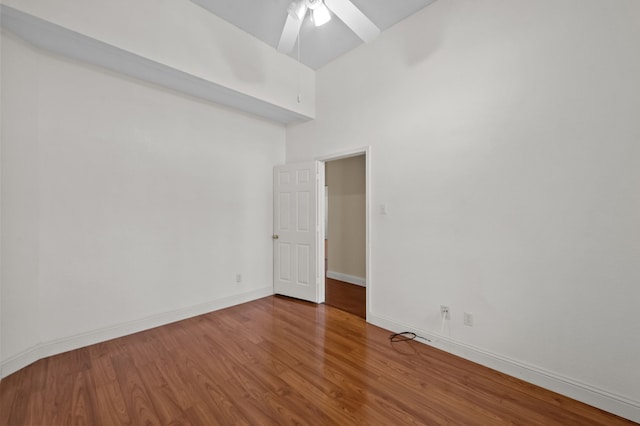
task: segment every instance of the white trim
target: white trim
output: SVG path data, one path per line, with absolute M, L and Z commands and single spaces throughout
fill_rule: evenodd
M 333 161 L 347 158 L 362 155 L 369 155 L 370 147 L 366 146 L 368 147 L 363 147 L 346 150 L 336 153 L 328 155 L 316 157 L 315 160 L 325 162 Z
M 371 315 L 371 304 L 373 289 L 371 272 L 372 266 L 371 258 L 372 254 L 371 243 L 371 211 L 372 189 L 372 167 L 371 146 L 368 146 L 365 150 L 365 187 L 366 195 L 365 197 L 366 213 L 366 277 L 365 275 L 367 285 L 366 294 L 366 316 L 367 322 Z
M 316 299 L 317 303 L 324 303 L 326 291 L 325 284 L 326 280 L 325 273 L 324 249 L 325 241 L 325 201 L 325 165 L 318 160 L 314 160 L 316 172 L 316 195 L 317 199 L 316 210 L 316 286 Z
M 396 332 L 411 331 L 431 341 L 417 340 L 423 343 L 479 364 L 563 395 L 633 421 L 640 422 L 640 402 L 607 391 L 548 370 L 478 348 L 435 333 L 424 331 L 372 313 L 366 320 L 372 324 Z
M 364 287 L 366 287 L 366 279 L 362 277 L 356 276 L 328 270 L 326 273 L 326 277 L 329 278 Z
M 38 344 L 2 362 L 0 366 L 0 377 L 3 378 L 36 361 L 43 358 L 83 347 L 105 341 L 135 333 L 200 315 L 273 295 L 273 287 L 269 286 L 237 295 L 226 297 L 200 304 L 154 315 L 147 317 L 84 333 Z

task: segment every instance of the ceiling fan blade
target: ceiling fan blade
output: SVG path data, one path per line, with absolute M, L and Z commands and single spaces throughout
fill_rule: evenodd
M 365 42 L 369 42 L 376 38 L 380 33 L 378 27 L 349 0 L 324 0 L 326 6 L 336 15 L 355 33 Z
M 302 0 L 302 2 L 294 0 L 289 6 L 287 18 L 280 39 L 277 50 L 283 53 L 287 53 L 291 52 L 298 37 L 307 8 L 306 1 Z

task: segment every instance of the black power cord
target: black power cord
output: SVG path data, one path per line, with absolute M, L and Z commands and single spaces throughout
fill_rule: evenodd
M 405 331 L 406 332 L 394 333 L 389 336 L 389 340 L 393 343 L 394 342 L 408 341 L 415 340 L 416 338 L 424 340 L 431 342 L 431 340 L 425 337 L 417 335 L 416 333 Z

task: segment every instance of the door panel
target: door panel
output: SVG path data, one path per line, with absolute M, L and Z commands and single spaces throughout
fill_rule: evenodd
M 321 170 L 318 162 L 305 162 L 276 167 L 274 173 L 274 293 L 319 303 L 323 301 L 321 294 L 324 290 L 322 283 L 324 272 L 319 266 L 318 256 L 322 254 L 318 240 L 321 224 L 318 213 L 318 186 Z

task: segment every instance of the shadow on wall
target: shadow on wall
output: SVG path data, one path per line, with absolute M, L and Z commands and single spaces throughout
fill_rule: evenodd
M 403 42 L 405 62 L 408 67 L 418 65 L 424 61 L 439 48 L 446 26 L 446 22 L 434 19 L 430 19 L 426 26 L 424 19 L 418 19 L 414 16 L 407 19 L 402 24 L 410 29 L 403 32 L 405 38 Z M 433 12 L 434 8 L 440 8 L 449 9 L 453 7 L 451 3 L 446 1 L 436 1 L 417 13 L 417 15 L 424 13 L 428 14 Z M 438 10 L 438 16 L 450 16 L 450 15 Z
M 255 43 L 242 43 L 242 48 L 231 48 L 231 45 L 227 43 L 221 43 L 217 46 L 217 50 L 224 56 L 227 65 L 237 79 L 244 82 L 253 83 L 262 83 L 266 81 L 264 72 L 265 66 L 263 53 L 257 48 Z M 193 4 L 201 8 L 206 13 L 212 13 L 206 5 L 207 2 L 202 0 L 191 0 Z M 209 42 L 215 43 L 215 39 Z
M 236 55 L 237 49 L 229 49 L 229 45 L 221 46 L 220 50 L 221 52 L 227 60 L 228 65 L 232 71 L 234 76 L 240 80 L 246 82 L 258 83 L 265 82 L 264 67 L 264 58 L 261 52 L 252 44 L 247 44 L 242 48 L 243 54 L 241 55 Z M 250 54 L 246 56 L 247 50 L 251 50 Z M 251 58 L 251 61 L 246 61 L 246 57 Z

